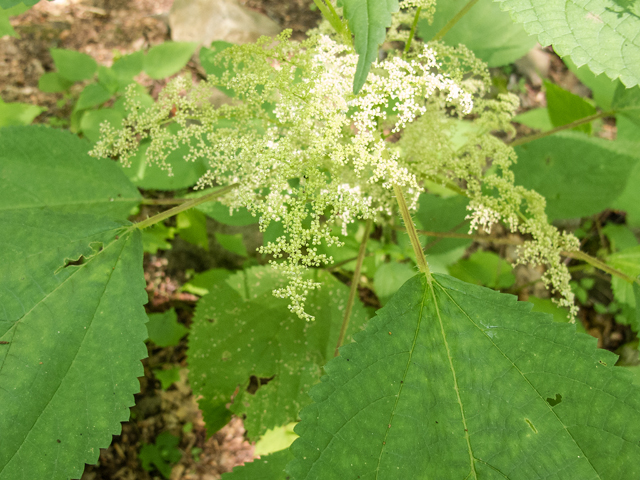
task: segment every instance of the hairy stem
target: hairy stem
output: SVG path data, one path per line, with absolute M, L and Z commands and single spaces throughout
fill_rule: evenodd
M 233 184 L 217 190 L 201 197 L 190 199 L 173 208 L 148 218 L 129 227 L 129 231 L 136 229 L 143 229 L 153 225 L 178 214 L 179 213 L 211 200 L 215 199 L 224 195 L 238 186 L 238 184 Z
M 550 130 L 527 136 L 520 138 L 508 143 L 509 146 L 513 147 L 528 143 L 554 134 L 566 130 L 574 128 L 581 125 L 586 124 L 603 117 L 611 116 L 615 113 L 611 111 L 605 111 L 585 117 L 584 117 L 568 124 L 560 126 Z
M 394 191 L 399 208 L 416 257 L 416 262 L 421 272 L 426 274 L 428 281 L 431 282 L 431 274 L 421 245 L 418 236 L 417 232 L 405 200 L 401 187 L 397 185 L 394 185 Z
M 350 291 L 346 307 L 340 332 L 335 351 L 334 356 L 338 356 L 340 347 L 345 337 L 353 307 L 358 290 L 358 286 L 363 262 L 366 255 L 366 246 L 371 232 L 373 221 L 370 219 L 366 222 L 364 235 L 361 243 L 360 244 L 358 255 L 356 260 L 356 264 L 350 288 Z
M 413 38 L 414 38 L 415 33 L 420 16 L 422 7 L 418 7 L 416 11 L 412 25 L 410 30 L 409 37 L 406 44 L 405 45 L 404 51 L 405 53 L 409 52 Z
M 476 4 L 478 0 L 470 0 L 441 30 L 430 40 L 432 41 L 438 41 L 442 39 L 448 32 L 464 15 L 468 13 L 471 8 Z

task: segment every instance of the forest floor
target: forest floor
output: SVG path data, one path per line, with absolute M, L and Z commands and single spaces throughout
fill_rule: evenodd
M 5 102 L 23 102 L 43 106 L 49 109 L 35 121 L 45 123 L 52 118 L 68 118 L 73 104 L 65 94 L 40 92 L 37 86 L 40 75 L 55 70 L 49 48 L 62 48 L 80 51 L 92 55 L 101 65 L 110 65 L 115 52 L 128 53 L 155 45 L 171 39 L 167 19 L 173 0 L 57 0 L 53 2 L 41 2 L 24 14 L 13 19 L 12 24 L 22 38 L 3 37 L 0 41 L 0 91 Z M 233 419 L 230 424 L 208 439 L 200 411 L 186 379 L 186 339 L 177 346 L 160 348 L 149 342 L 149 357 L 144 360 L 145 376 L 140 379 L 141 391 L 136 397 L 131 420 L 124 424 L 121 435 L 115 436 L 111 447 L 101 450 L 99 465 L 87 467 L 81 480 L 143 480 L 163 478 L 157 470 L 145 471 L 138 453 L 144 444 L 152 444 L 159 434 L 166 431 L 180 439 L 177 446 L 182 458 L 172 467 L 171 480 L 211 480 L 254 457 L 254 446 L 245 439 L 242 419 Z M 179 280 L 170 273 L 186 267 L 175 263 L 177 257 L 147 256 L 145 260 L 145 273 L 150 301 L 147 307 L 148 312 L 161 312 L 173 307 L 178 311 L 180 321 L 189 326 L 197 297 L 181 292 Z M 284 28 L 291 28 L 299 38 L 318 21 L 318 14 L 309 8 L 313 0 L 245 0 L 240 2 L 267 15 Z M 609 318 L 590 311 L 581 311 L 581 319 L 587 330 L 599 339 L 599 345 L 613 350 L 630 339 L 629 328 L 617 325 Z M 530 108 L 545 104 L 544 95 L 539 85 L 522 71 L 504 74 L 504 82 L 521 84 L 519 95 L 524 106 Z M 547 67 L 547 75 L 564 88 L 583 94 L 583 87 L 551 51 L 540 50 Z M 163 366 L 183 367 L 180 380 L 165 391 L 154 376 L 153 369 Z M 155 94 L 162 87 L 163 82 L 148 79 L 147 84 Z M 195 68 L 194 59 L 187 68 Z

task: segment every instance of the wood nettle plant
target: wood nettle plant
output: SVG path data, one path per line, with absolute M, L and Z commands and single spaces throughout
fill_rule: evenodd
M 610 191 L 606 172 L 582 172 L 576 164 L 595 155 L 620 179 L 637 178 L 638 150 L 632 140 L 611 142 L 570 130 L 606 116 L 624 119 L 628 133 L 640 127 L 640 6 L 628 1 L 498 0 L 484 9 L 504 8 L 496 14 L 519 32 L 518 47 L 453 46 L 440 40 L 468 17 L 478 1 L 392 0 L 313 0 L 326 20 L 301 43 L 290 40 L 288 32 L 240 47 L 217 41 L 199 54 L 209 76 L 197 85 L 182 76 L 171 81 L 152 105 L 133 85 L 126 97 L 127 117 L 119 124 L 104 123 L 94 147 L 70 133 L 43 127 L 0 128 L 0 473 L 0 480 L 80 478 L 85 463 L 95 463 L 129 415 L 145 355 L 146 324 L 142 231 L 189 210 L 220 201 L 232 216 L 245 208 L 265 235 L 264 262 L 208 282 L 189 333 L 189 379 L 211 434 L 235 416 L 243 416 L 249 439 L 259 439 L 267 430 L 296 421 L 298 437 L 290 447 L 234 470 L 228 478 L 362 479 L 619 479 L 640 477 L 640 392 L 613 353 L 596 348 L 596 339 L 577 331 L 574 322 L 559 323 L 514 297 L 433 271 L 412 214 L 428 229 L 425 219 L 450 215 L 426 192 L 462 199 L 459 221 L 470 220 L 470 231 L 453 237 L 490 239 L 491 228 L 498 223 L 521 237 L 517 263 L 544 266 L 542 280 L 571 319 L 577 311 L 566 258 L 578 258 L 614 276 L 629 302 L 640 302 L 640 284 L 619 255 L 607 263 L 580 252 L 580 241 L 548 220 L 588 215 L 611 206 L 637 208 L 633 186 Z M 515 141 L 514 117 L 519 98 L 494 91 L 485 58 L 525 53 L 530 46 L 527 31 L 580 65 L 613 78 L 606 110 L 578 118 L 569 113 L 554 128 Z M 142 158 L 172 174 L 181 167 L 175 156 L 207 167 L 193 191 L 172 208 L 135 224 L 126 219 L 145 200 L 121 167 Z M 374 228 L 396 233 L 411 258 L 412 275 L 372 317 L 357 297 Z M 350 288 L 327 271 L 346 243 L 356 244 Z M 216 88 L 230 99 L 216 108 L 209 99 Z M 556 196 L 559 176 L 571 179 Z M 639 305 L 632 313 L 637 331 Z

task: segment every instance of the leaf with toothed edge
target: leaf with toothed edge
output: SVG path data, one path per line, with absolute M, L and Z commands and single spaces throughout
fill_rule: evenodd
M 0 454 L 0 480 L 80 478 L 85 463 L 96 463 L 100 448 L 106 448 L 128 418 L 143 370 L 140 360 L 148 355 L 144 344 L 147 318 L 143 306 L 147 301 L 142 263 L 142 247 L 140 232 L 127 232 L 126 214 L 139 195 L 113 162 L 88 158 L 82 149 L 89 145 L 70 134 L 50 129 L 25 127 L 0 130 L 0 146 L 13 145 L 12 149 L 1 148 L 0 172 L 0 260 L 4 270 L 0 284 L 0 428 L 2 435 Z M 75 179 L 81 182 L 77 191 L 61 188 Z M 28 176 L 19 174 L 31 166 Z M 102 209 L 107 217 L 94 215 Z
M 284 470 L 288 462 L 293 458 L 288 448 L 253 460 L 252 462 L 248 462 L 241 466 L 234 468 L 232 472 L 226 473 L 221 476 L 222 480 L 285 480 L 289 479 Z
M 493 0 L 499 3 L 501 8 L 509 12 L 514 21 L 521 23 L 528 33 L 536 36 L 543 46 L 552 45 L 554 49 L 561 57 L 569 56 L 578 68 L 586 64 L 594 74 L 604 73 L 613 80 L 619 78 L 628 88 L 640 84 L 640 2 L 627 0 Z
M 210 292 L 199 301 L 189 337 L 189 377 L 195 396 L 201 395 L 200 405 L 209 434 L 222 427 L 232 413 L 246 416 L 244 425 L 250 438 L 255 439 L 270 428 L 283 425 L 296 420 L 300 408 L 308 402 L 308 390 L 320 377 L 322 365 L 333 356 L 349 291 L 347 287 L 326 272 L 314 269 L 310 274 L 315 282 L 322 282 L 322 288 L 308 292 L 305 310 L 316 318 L 308 323 L 287 310 L 288 300 L 274 297 L 271 290 L 286 286 L 286 277 L 269 267 L 253 267 L 207 287 Z M 349 326 L 348 335 L 358 331 L 367 319 L 366 311 L 360 302 L 356 299 Z
M 444 275 L 433 275 L 430 284 L 422 273 L 410 279 L 360 334 L 325 366 L 326 376 L 309 392 L 314 402 L 302 410 L 296 432 L 301 436 L 290 447 L 295 458 L 286 469 L 295 480 L 360 478 L 463 479 L 491 478 L 504 479 L 561 478 L 571 480 L 638 478 L 640 473 L 640 393 L 624 369 L 614 366 L 616 355 L 596 348 L 596 339 L 576 332 L 573 325 L 553 322 L 549 315 L 531 312 L 531 304 L 516 301 L 516 297 L 465 283 Z

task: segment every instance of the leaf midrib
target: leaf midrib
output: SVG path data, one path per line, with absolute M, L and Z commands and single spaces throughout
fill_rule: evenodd
M 440 311 L 436 297 L 433 284 L 435 283 L 441 288 L 443 287 L 433 279 L 428 286 L 434 303 L 443 341 L 446 351 L 450 369 L 452 374 L 457 401 L 459 406 L 467 445 L 470 462 L 470 473 L 464 478 L 469 478 L 471 474 L 477 480 L 477 473 L 475 469 L 475 459 L 471 445 L 470 439 L 463 403 L 460 394 L 457 377 L 453 361 Z
M 484 335 L 492 345 L 509 363 L 521 377 L 544 403 L 546 407 L 556 419 L 580 451 L 598 478 L 602 478 L 591 462 L 586 454 L 580 446 L 567 427 L 554 410 L 548 403 L 545 398 L 531 383 L 515 363 L 508 357 L 485 331 L 480 328 L 466 312 L 455 300 L 449 293 L 446 288 L 441 285 L 434 280 L 434 282 L 440 287 L 443 292 L 476 329 Z
M 83 342 L 91 328 L 92 323 L 95 318 L 95 311 L 97 311 L 105 291 L 110 282 L 111 277 L 114 271 L 113 268 L 109 274 L 109 278 L 104 284 L 104 288 L 102 293 L 99 297 L 94 314 L 80 342 L 78 342 L 78 347 L 73 358 L 69 364 L 65 373 L 60 377 L 61 379 L 44 407 L 34 420 L 31 426 L 29 427 L 15 452 L 10 457 L 0 471 L 1 474 L 23 447 L 27 438 L 42 415 L 49 407 L 53 398 L 55 397 L 63 381 L 71 368 L 74 364 Z M 108 245 L 94 256 L 84 265 L 66 279 L 39 302 L 32 307 L 21 319 L 17 321 L 13 327 L 15 336 L 16 326 L 19 322 L 30 314 L 35 308 L 52 295 L 64 285 L 72 278 L 76 276 L 79 272 L 83 271 L 83 267 L 88 265 L 102 253 L 112 246 L 117 244 L 120 240 L 115 240 Z M 128 242 L 129 238 L 122 238 L 122 251 Z M 6 363 L 0 364 L 0 373 Z M 120 259 L 120 254 L 116 261 L 116 265 Z

